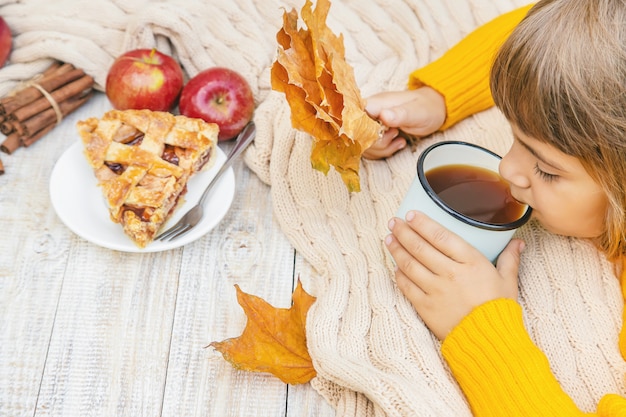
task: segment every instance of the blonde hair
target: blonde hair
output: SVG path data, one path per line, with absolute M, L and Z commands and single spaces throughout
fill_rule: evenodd
M 607 194 L 609 204 L 604 231 L 597 242 L 608 258 L 614 260 L 626 254 L 626 2 L 622 0 L 545 0 L 537 3 L 505 42 L 495 58 L 491 74 L 491 88 L 494 101 L 508 119 L 527 135 L 550 144 L 564 153 L 578 158 L 589 174 Z

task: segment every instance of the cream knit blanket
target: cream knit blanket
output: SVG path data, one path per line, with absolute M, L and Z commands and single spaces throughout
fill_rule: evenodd
M 229 66 L 243 74 L 253 86 L 258 107 L 255 116 L 259 132 L 255 143 L 246 154 L 246 163 L 271 189 L 275 215 L 287 238 L 317 271 L 312 291 L 318 298 L 308 317 L 308 343 L 318 374 L 312 385 L 336 408 L 338 416 L 468 416 L 472 414 L 440 355 L 438 344 L 391 281 L 391 261 L 381 242 L 387 233 L 386 226 L 414 176 L 417 154 L 427 144 L 447 138 L 476 142 L 503 154 L 510 140 L 510 129 L 496 109 L 487 110 L 428 140 L 413 154 L 408 149 L 385 161 L 363 161 L 361 168 L 362 192 L 350 195 L 334 170 L 327 177 L 310 168 L 310 137 L 291 129 L 285 97 L 270 90 L 269 71 L 276 50 L 275 35 L 282 22 L 282 7 L 301 9 L 304 0 L 161 0 L 30 0 L 14 1 L 0 0 L 0 11 L 15 35 L 11 64 L 0 70 L 0 95 L 4 95 L 19 82 L 46 68 L 52 58 L 71 63 L 91 74 L 102 89 L 111 60 L 127 49 L 154 46 L 178 58 L 189 77 L 211 65 Z M 549 358 L 553 371 L 566 391 L 584 411 L 593 411 L 601 395 L 610 392 L 625 394 L 626 365 L 618 352 L 617 341 L 623 307 L 619 285 L 610 266 L 587 242 L 553 236 L 531 223 L 518 233 L 527 243 L 520 273 L 521 301 L 530 335 Z M 383 90 L 404 88 L 409 72 L 440 55 L 475 27 L 504 12 L 527 3 L 523 0 L 334 0 L 327 23 L 335 33 L 343 33 L 347 55 L 364 96 Z

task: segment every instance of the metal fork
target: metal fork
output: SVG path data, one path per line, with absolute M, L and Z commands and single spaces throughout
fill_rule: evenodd
M 223 164 L 215 176 L 208 185 L 202 194 L 197 204 L 193 207 L 172 227 L 158 235 L 154 240 L 168 241 L 176 238 L 186 233 L 199 223 L 203 215 L 203 205 L 210 191 L 217 182 L 223 173 L 229 168 L 236 157 L 241 154 L 244 149 L 251 143 L 255 136 L 256 132 L 256 125 L 251 120 L 244 128 L 237 137 L 234 145 Z

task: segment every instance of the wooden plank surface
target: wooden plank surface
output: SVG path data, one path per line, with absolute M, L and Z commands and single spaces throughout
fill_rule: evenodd
M 16 151 L 13 155 L 0 154 L 7 172 L 0 177 L 0 333 L 0 416 L 334 416 L 332 408 L 308 385 L 289 387 L 271 375 L 235 371 L 208 343 L 241 334 L 246 319 L 235 298 L 235 283 L 244 291 L 260 296 L 277 307 L 289 307 L 295 279 L 300 276 L 306 288 L 311 287 L 314 274 L 286 240 L 272 215 L 271 191 L 241 161 L 235 162 L 236 194 L 230 210 L 221 223 L 204 237 L 181 248 L 157 253 L 124 253 L 101 248 L 75 235 L 61 222 L 51 206 L 48 188 L 49 176 L 58 157 L 76 140 L 75 121 L 91 116 L 99 116 L 111 106 L 101 92 L 32 147 Z M 226 152 L 231 144 L 221 144 Z

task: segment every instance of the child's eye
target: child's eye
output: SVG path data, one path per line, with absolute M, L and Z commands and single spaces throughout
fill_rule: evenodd
M 558 175 L 550 174 L 544 171 L 539 168 L 538 164 L 537 163 L 534 168 L 535 173 L 543 180 L 547 182 L 551 182 L 558 178 Z

